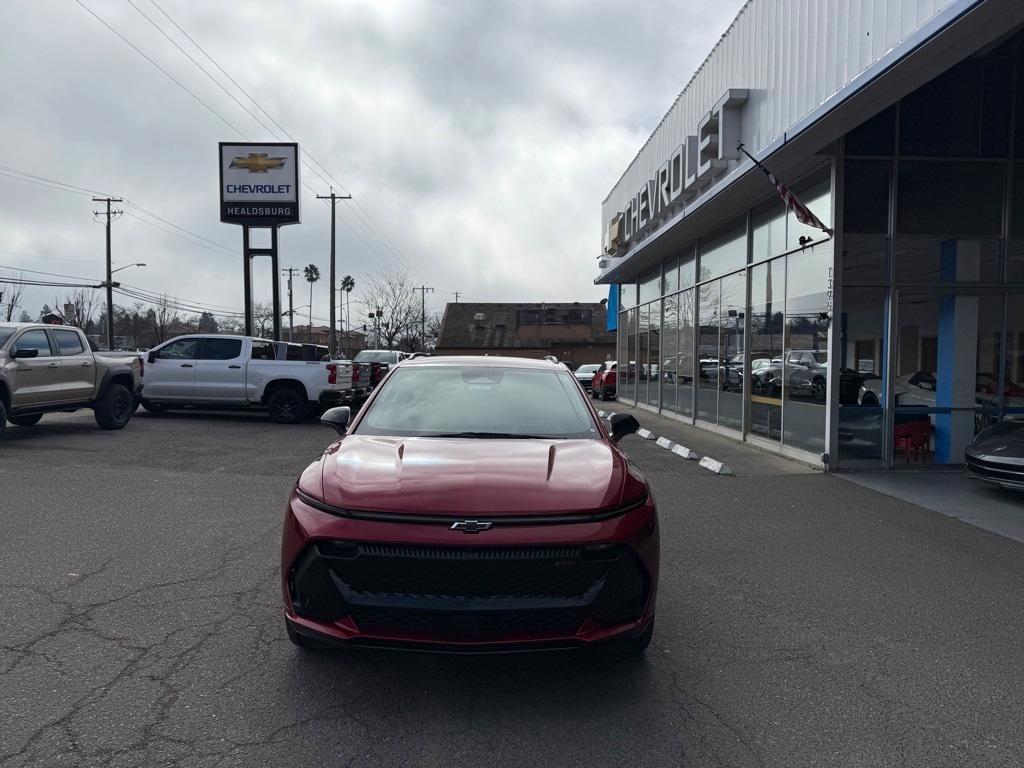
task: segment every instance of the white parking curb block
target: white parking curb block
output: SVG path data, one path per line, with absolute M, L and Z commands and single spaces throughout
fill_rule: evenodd
M 599 410 L 598 413 L 600 418 L 606 418 L 607 415 L 605 411 L 601 410 Z
M 657 437 L 656 443 L 658 446 L 671 451 L 675 444 L 674 442 L 665 437 Z
M 732 475 L 732 470 L 722 463 L 709 457 L 705 456 L 700 460 L 699 465 L 717 474 L 724 475 Z
M 698 454 L 692 450 L 684 446 L 676 444 L 670 449 L 673 453 L 689 460 L 696 460 L 700 458 Z
M 648 430 L 644 428 L 640 428 L 636 434 L 640 437 L 647 440 L 651 440 L 656 439 L 656 436 Z

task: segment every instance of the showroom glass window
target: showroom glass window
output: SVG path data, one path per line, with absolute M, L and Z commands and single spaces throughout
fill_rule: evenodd
M 785 278 L 786 260 L 784 257 L 756 265 L 751 270 L 751 293 L 749 346 L 750 350 L 748 374 L 750 382 L 750 434 L 780 443 L 782 436 L 783 349 L 785 318 Z
M 744 266 L 747 259 L 746 217 L 742 216 L 699 241 L 698 249 L 699 253 L 698 260 L 700 281 L 707 280 L 736 270 Z
M 825 425 L 828 372 L 828 328 L 829 322 L 828 285 L 832 254 L 831 243 L 824 243 L 787 256 L 784 356 L 784 404 L 783 445 L 819 454 L 825 450 Z

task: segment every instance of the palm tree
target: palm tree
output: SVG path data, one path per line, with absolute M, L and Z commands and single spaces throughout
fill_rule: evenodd
M 349 325 L 351 325 L 349 302 L 348 304 L 349 295 L 355 286 L 354 280 L 349 274 L 342 278 L 340 285 L 341 290 L 345 291 L 345 296 L 346 300 L 345 307 L 345 316 L 348 317 Z M 347 346 L 350 341 L 349 336 L 344 334 L 345 328 L 345 322 L 343 318 L 342 326 L 343 332 L 343 338 Z
M 318 267 L 313 264 L 309 264 L 304 269 L 304 277 L 310 285 L 309 329 L 308 327 L 309 337 L 309 341 L 313 342 L 312 335 L 312 304 L 313 284 L 320 279 L 320 273 Z

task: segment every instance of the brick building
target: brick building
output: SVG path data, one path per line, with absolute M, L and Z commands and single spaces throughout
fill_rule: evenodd
M 551 354 L 563 361 L 578 363 L 597 363 L 613 358 L 615 351 L 615 334 L 606 330 L 606 303 L 565 302 L 543 303 L 461 303 L 448 303 L 445 310 L 435 353 L 439 355 L 500 355 L 538 359 Z

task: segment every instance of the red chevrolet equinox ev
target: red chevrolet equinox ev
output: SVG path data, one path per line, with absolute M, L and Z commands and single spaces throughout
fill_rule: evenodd
M 659 533 L 655 503 L 644 477 L 620 450 L 616 442 L 639 427 L 632 415 L 614 415 L 608 431 L 570 370 L 553 362 L 491 357 L 422 357 L 395 365 L 351 423 L 349 408 L 332 408 L 323 418 L 341 437 L 302 473 L 289 499 L 282 537 L 282 583 L 287 631 L 292 642 L 307 648 L 329 645 L 465 652 L 492 652 L 609 646 L 640 653 L 649 645 L 653 631 L 659 560 Z

